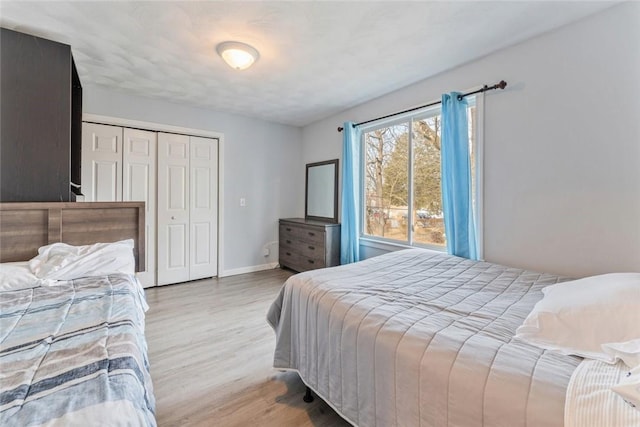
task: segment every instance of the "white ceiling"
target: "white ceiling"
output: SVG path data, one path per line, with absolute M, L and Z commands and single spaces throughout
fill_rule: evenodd
M 1 0 L 0 5 L 0 25 L 71 45 L 82 84 L 102 85 L 119 91 L 297 126 L 302 126 L 531 37 L 611 6 L 613 2 L 491 1 L 374 1 L 279 1 L 83 2 L 34 2 Z M 248 42 L 260 51 L 260 59 L 247 71 L 235 71 L 228 67 L 215 52 L 215 45 L 226 40 Z

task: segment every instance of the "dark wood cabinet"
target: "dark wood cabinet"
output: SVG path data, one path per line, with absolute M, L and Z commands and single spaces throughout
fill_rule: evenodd
M 0 89 L 2 97 L 0 107 L 0 202 L 48 201 L 68 201 L 72 199 L 70 188 L 72 161 L 71 141 L 73 127 L 81 125 L 81 113 L 82 93 L 79 78 L 73 76 L 74 66 L 70 46 L 3 28 L 0 33 Z M 79 168 L 79 153 L 77 149 L 73 156 Z
M 298 272 L 340 265 L 340 224 L 330 223 L 299 218 L 279 219 L 279 262 L 281 266 Z
M 71 154 L 70 152 L 71 166 L 70 178 L 72 186 L 71 190 L 75 195 L 82 194 L 80 189 L 81 181 L 81 163 L 82 157 L 81 153 L 82 141 L 82 95 L 83 95 L 81 83 L 76 69 L 75 64 L 72 59 L 72 87 L 71 110 Z

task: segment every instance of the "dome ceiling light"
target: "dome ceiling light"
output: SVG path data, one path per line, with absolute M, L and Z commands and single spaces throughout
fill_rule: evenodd
M 229 66 L 237 70 L 243 70 L 249 68 L 259 57 L 258 51 L 253 47 L 245 43 L 232 41 L 226 41 L 217 45 L 216 50 L 217 52 Z

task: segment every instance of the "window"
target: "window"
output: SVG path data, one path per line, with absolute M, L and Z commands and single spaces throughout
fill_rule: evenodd
M 362 237 L 410 245 L 445 249 L 446 239 L 442 208 L 440 166 L 440 151 L 441 119 L 439 106 L 416 112 L 409 116 L 377 124 L 363 129 L 363 206 Z M 468 98 L 470 149 L 472 165 L 472 188 L 475 188 L 475 98 Z

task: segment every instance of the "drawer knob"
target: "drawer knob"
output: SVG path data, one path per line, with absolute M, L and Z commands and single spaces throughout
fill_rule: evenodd
M 307 233 L 311 236 L 315 236 L 315 234 L 316 233 L 312 232 Z
M 309 259 L 308 261 L 310 264 L 314 264 L 314 260 Z
M 291 231 L 291 228 L 286 228 L 286 231 Z
M 311 250 L 315 250 L 315 247 L 313 246 L 309 246 L 307 247 Z
M 291 256 L 291 253 L 290 252 L 286 252 L 286 255 Z
M 291 244 L 291 240 L 286 240 L 287 245 L 288 244 Z

